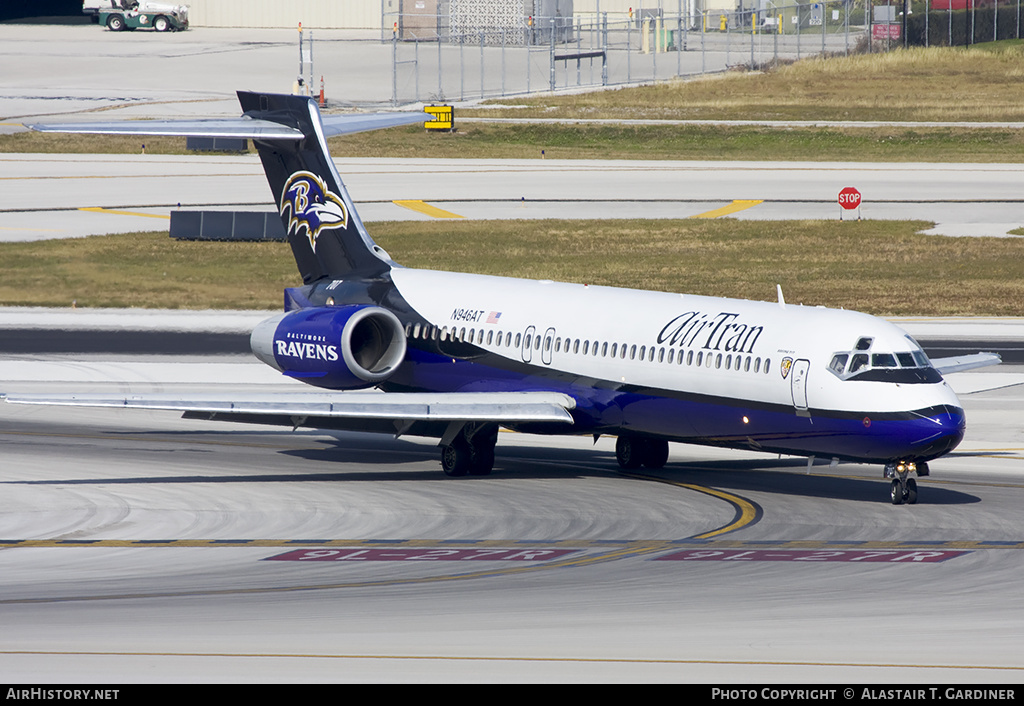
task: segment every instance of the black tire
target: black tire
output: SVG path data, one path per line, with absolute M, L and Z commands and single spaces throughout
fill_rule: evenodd
M 159 15 L 153 19 L 153 26 L 156 31 L 161 32 L 166 32 L 173 28 L 170 20 L 165 16 Z
M 479 450 L 472 454 L 472 458 L 469 471 L 469 475 L 480 476 L 485 476 L 490 474 L 493 469 L 495 459 L 495 455 L 493 447 Z
M 123 31 L 126 27 L 126 23 L 124 17 L 118 14 L 113 14 L 109 16 L 108 15 L 107 26 L 111 31 Z
M 905 500 L 907 504 L 916 504 L 918 497 L 918 490 L 916 480 L 910 477 L 907 481 L 907 490 Z
M 898 479 L 894 479 L 891 484 L 891 502 L 895 505 L 901 505 L 904 501 L 904 496 L 900 481 Z
M 668 441 L 655 439 L 644 440 L 642 454 L 642 464 L 645 468 L 652 469 L 658 469 L 663 468 L 668 459 L 669 453 Z
M 633 470 L 639 468 L 642 464 L 643 455 L 642 450 L 643 445 L 641 440 L 627 436 L 619 436 L 616 442 L 616 459 L 621 469 L 626 470 Z
M 470 448 L 467 443 L 457 440 L 450 445 L 444 446 L 441 450 L 441 457 L 442 469 L 445 474 L 450 477 L 461 477 L 466 475 L 471 469 L 472 461 Z

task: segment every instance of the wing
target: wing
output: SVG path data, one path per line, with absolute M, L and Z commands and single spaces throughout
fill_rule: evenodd
M 353 429 L 439 436 L 451 423 L 488 422 L 512 425 L 527 423 L 573 424 L 571 410 L 575 408 L 575 399 L 562 393 L 539 391 L 521 392 L 397 393 L 362 392 L 258 393 L 240 394 L 226 400 L 223 395 L 158 393 L 129 395 L 119 394 L 9 394 L 4 397 L 11 404 L 73 406 L 180 411 L 187 417 L 322 428 Z
M 931 361 L 932 365 L 940 374 L 944 375 L 955 372 L 960 372 L 968 370 L 1001 364 L 1001 357 L 995 353 L 978 353 L 970 355 L 933 359 Z

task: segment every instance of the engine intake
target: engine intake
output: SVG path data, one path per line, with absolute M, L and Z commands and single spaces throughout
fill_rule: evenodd
M 250 342 L 253 353 L 262 361 L 285 374 L 316 386 L 332 389 L 354 389 L 373 386 L 389 378 L 405 358 L 406 342 L 402 324 L 394 314 L 381 307 L 366 305 L 353 305 L 342 307 L 318 307 L 295 310 L 278 315 L 260 323 L 252 332 Z

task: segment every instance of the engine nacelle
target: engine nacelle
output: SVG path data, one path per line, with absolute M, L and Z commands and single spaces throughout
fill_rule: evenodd
M 316 386 L 332 389 L 354 389 L 373 386 L 389 378 L 405 358 L 406 342 L 402 324 L 394 314 L 384 308 L 368 305 L 352 305 L 341 307 L 318 307 L 295 310 L 278 315 L 262 322 L 253 330 L 250 339 L 252 351 L 261 360 L 285 374 Z

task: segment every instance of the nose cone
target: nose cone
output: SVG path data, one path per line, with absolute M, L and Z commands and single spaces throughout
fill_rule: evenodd
M 966 418 L 962 408 L 951 405 L 941 405 L 929 411 L 921 420 L 920 430 L 925 433 L 915 444 L 915 455 L 922 460 L 929 460 L 943 455 L 955 449 L 963 439 L 966 427 Z

